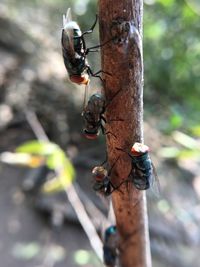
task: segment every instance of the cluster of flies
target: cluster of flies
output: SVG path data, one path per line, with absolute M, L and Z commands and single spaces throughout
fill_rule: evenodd
M 84 106 L 82 114 L 84 121 L 84 126 L 83 133 L 86 138 L 94 140 L 98 137 L 101 130 L 103 134 L 106 134 L 104 125 L 106 124 L 106 120 L 104 116 L 107 107 L 104 95 L 101 93 L 96 93 L 92 95 L 87 100 L 87 92 L 90 81 L 90 77 L 96 77 L 100 79 L 103 85 L 104 83 L 100 75 L 100 74 L 105 72 L 101 70 L 95 73 L 93 72 L 88 63 L 87 56 L 90 52 L 95 52 L 99 48 L 106 44 L 94 46 L 89 48 L 86 48 L 85 35 L 92 33 L 97 21 L 97 15 L 93 25 L 89 30 L 82 32 L 78 24 L 71 19 L 71 13 L 69 8 L 63 18 L 63 25 L 61 41 L 64 63 L 69 76 L 70 81 L 79 85 L 85 85 L 85 93 Z M 121 153 L 125 153 L 131 158 L 131 170 L 127 180 L 126 178 L 124 182 L 130 181 L 139 190 L 146 190 L 152 185 L 154 176 L 153 166 L 149 154 L 149 147 L 141 143 L 135 143 L 129 152 L 121 148 L 117 148 Z M 93 189 L 106 197 L 110 195 L 113 191 L 118 189 L 121 184 L 117 187 L 113 185 L 110 178 L 113 166 L 108 170 L 102 163 L 102 165 L 94 167 L 92 174 L 94 181 Z M 116 255 L 116 243 L 117 235 L 115 226 L 111 226 L 105 231 L 104 250 L 104 261 L 107 266 L 114 266 L 113 262 L 115 261 Z

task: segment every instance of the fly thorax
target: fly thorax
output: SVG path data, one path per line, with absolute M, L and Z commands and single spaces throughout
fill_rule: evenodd
M 93 177 L 97 180 L 101 180 L 101 181 L 106 177 L 108 173 L 106 169 L 102 166 L 96 166 L 92 171 L 92 173 Z
M 85 119 L 88 123 L 93 123 L 95 119 L 94 116 L 94 115 L 91 111 L 87 110 L 83 113 L 83 115 Z
M 78 23 L 75 28 L 74 26 L 73 32 L 74 30 L 74 37 L 76 37 L 76 38 L 81 40 L 82 39 L 78 37 L 81 37 L 82 33 L 79 26 L 78 27 Z

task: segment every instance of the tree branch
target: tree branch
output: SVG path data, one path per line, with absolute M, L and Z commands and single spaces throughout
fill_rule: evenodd
M 135 142 L 143 142 L 143 136 L 142 126 L 143 120 L 143 69 L 142 46 L 142 19 L 143 5 L 142 0 L 99 0 L 100 43 L 104 43 L 113 37 L 113 41 L 102 47 L 101 53 L 102 61 L 102 69 L 112 75 L 104 75 L 105 83 L 105 94 L 107 102 L 112 101 L 107 105 L 106 114 L 106 131 L 114 134 L 116 138 L 111 135 L 106 136 L 108 155 L 110 166 L 114 164 L 118 157 L 120 157 L 112 171 L 111 180 L 116 188 L 122 181 L 126 181 L 131 171 L 131 160 L 128 153 Z M 149 245 L 148 222 L 146 212 L 146 199 L 145 192 L 139 191 L 130 183 L 124 182 L 120 187 L 120 191 L 117 190 L 113 192 L 112 197 L 113 205 L 116 217 L 117 228 L 120 234 L 120 256 L 121 266 L 126 267 L 151 267 L 151 262 Z M 120 148 L 128 152 L 126 153 L 115 148 Z

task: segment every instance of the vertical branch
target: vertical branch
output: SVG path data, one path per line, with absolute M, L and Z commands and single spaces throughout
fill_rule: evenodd
M 106 137 L 109 163 L 111 167 L 115 163 L 116 159 L 120 156 L 113 169 L 111 178 L 113 184 L 117 187 L 120 183 L 128 178 L 131 168 L 131 160 L 128 154 L 115 148 L 121 148 L 129 152 L 134 142 L 143 142 L 143 133 L 142 129 L 143 117 L 143 69 L 142 46 L 142 23 L 143 5 L 142 0 L 99 0 L 100 43 L 103 43 L 112 38 L 114 39 L 106 45 L 102 47 L 102 69 L 111 75 L 104 75 L 105 85 L 105 96 L 109 104 L 106 111 L 106 131 L 114 134 L 107 134 Z M 120 258 L 121 266 L 126 267 L 151 267 L 151 262 L 149 244 L 148 227 L 148 223 L 146 211 L 146 197 L 145 192 L 139 191 L 131 184 L 124 183 L 120 186 L 120 190 L 113 191 L 112 198 L 114 210 L 116 217 L 117 227 L 120 234 Z

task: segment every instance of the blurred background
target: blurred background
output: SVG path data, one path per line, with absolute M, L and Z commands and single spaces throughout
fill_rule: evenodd
M 150 146 L 153 160 L 159 178 L 161 190 L 159 199 L 149 192 L 147 197 L 150 229 L 151 247 L 154 267 L 199 267 L 200 233 L 200 92 L 199 84 L 200 80 L 200 4 L 198 0 L 144 0 L 144 55 L 145 75 L 144 98 L 144 121 L 145 143 Z M 61 55 L 60 41 L 62 24 L 62 15 L 71 6 L 74 17 L 83 30 L 88 30 L 94 21 L 97 10 L 97 3 L 93 0 L 56 0 L 31 1 L 17 0 L 1 0 L 0 6 L 0 153 L 14 152 L 17 147 L 25 142 L 36 138 L 24 112 L 27 108 L 35 113 L 49 139 L 60 146 L 73 162 L 76 172 L 76 180 L 82 190 L 104 213 L 105 207 L 91 189 L 91 168 L 105 160 L 105 142 L 102 136 L 96 141 L 89 141 L 83 138 L 81 113 L 83 105 L 84 87 L 74 85 L 69 82 Z M 5 267 L 47 267 L 102 266 L 98 261 L 66 197 L 62 191 L 49 195 L 41 194 L 35 199 L 33 195 L 24 192 L 24 181 L 30 176 L 31 170 L 28 166 L 24 167 L 5 163 L 5 158 L 1 155 L 0 172 L 0 251 L 1 265 Z M 89 55 L 89 62 L 95 72 L 100 69 L 100 59 L 98 53 Z M 96 27 L 94 33 L 86 37 L 87 47 L 98 44 L 98 27 Z M 62 218 L 56 224 L 54 213 L 58 206 Z M 97 79 L 92 79 L 92 88 L 96 92 L 100 86 Z M 64 206 L 70 207 L 67 213 Z

